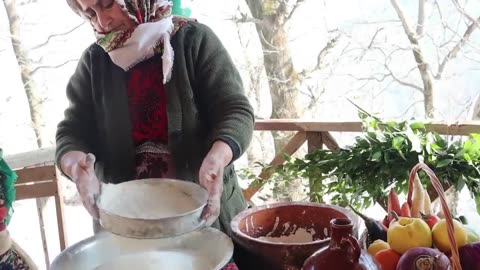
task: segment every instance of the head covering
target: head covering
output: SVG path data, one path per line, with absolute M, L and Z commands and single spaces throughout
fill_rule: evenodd
M 0 147 L 0 224 L 2 229 L 7 225 L 8 225 L 12 215 L 13 211 L 12 205 L 15 200 L 15 189 L 14 185 L 17 178 L 16 173 L 10 169 L 10 168 L 4 160 L 2 156 L 3 152 Z
M 162 53 L 163 82 L 165 83 L 169 81 L 173 64 L 174 51 L 170 43 L 170 39 L 174 26 L 172 20 L 172 3 L 166 0 L 115 0 L 136 24 L 136 26 L 130 29 L 103 34 L 96 32 L 97 42 L 110 56 L 114 63 L 126 71 L 136 64 L 157 54 Z

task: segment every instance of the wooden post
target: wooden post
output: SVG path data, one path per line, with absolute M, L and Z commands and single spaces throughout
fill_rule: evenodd
M 45 230 L 45 224 L 44 215 L 46 211 L 46 204 L 48 200 L 48 198 L 43 197 L 41 198 L 36 198 L 37 212 L 38 213 L 39 227 L 40 232 L 42 241 L 42 245 L 44 253 L 44 257 L 47 270 L 49 269 L 50 263 L 48 247 L 47 242 L 47 238 Z
M 64 219 L 64 207 L 62 193 L 61 184 L 58 178 L 56 178 L 55 181 L 57 185 L 57 191 L 55 195 L 54 196 L 55 200 L 56 212 L 58 231 L 59 238 L 60 244 L 60 251 L 66 250 L 65 249 L 67 245 L 66 233 L 66 229 Z
M 323 140 L 323 136 L 321 132 L 307 132 L 307 145 L 308 153 L 311 153 L 318 149 L 322 149 L 324 144 Z M 315 202 L 323 202 L 323 198 L 320 198 L 313 193 L 316 189 L 316 186 L 318 186 L 318 183 L 316 183 L 315 179 L 309 179 L 310 199 L 310 201 Z

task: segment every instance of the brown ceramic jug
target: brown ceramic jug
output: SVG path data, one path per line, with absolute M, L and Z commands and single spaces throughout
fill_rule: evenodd
M 381 267 L 371 255 L 361 249 L 356 238 L 352 236 L 352 231 L 353 225 L 349 219 L 334 219 L 330 221 L 331 233 L 330 245 L 319 250 L 310 256 L 304 263 L 302 270 L 321 270 L 325 269 L 346 270 L 381 270 Z

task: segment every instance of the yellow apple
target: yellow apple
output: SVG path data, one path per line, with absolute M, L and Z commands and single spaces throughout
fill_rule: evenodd
M 446 219 L 442 219 L 434 225 L 432 229 L 433 239 L 434 246 L 443 252 L 448 252 L 452 249 L 449 241 L 446 223 Z M 453 221 L 454 233 L 455 239 L 459 248 L 464 246 L 468 244 L 468 232 L 460 222 L 454 219 Z
M 418 247 L 426 247 L 430 248 L 432 245 L 432 233 L 427 223 L 420 218 L 414 218 L 402 217 L 397 221 L 393 222 L 390 226 L 387 232 L 387 241 L 391 248 L 398 253 L 402 254 L 411 248 Z
M 376 240 L 372 243 L 369 245 L 367 250 L 370 255 L 375 256 L 375 254 L 381 250 L 389 249 L 391 247 L 386 242 L 380 239 L 379 239 L 377 240 Z

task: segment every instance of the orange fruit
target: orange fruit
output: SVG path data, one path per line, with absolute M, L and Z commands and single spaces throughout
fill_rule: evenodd
M 382 268 L 382 270 L 396 270 L 398 262 L 399 262 L 401 255 L 393 250 L 394 249 L 385 249 L 377 252 L 374 257 L 378 261 Z

